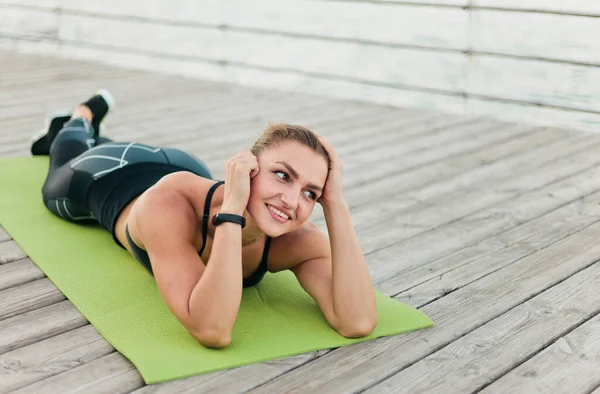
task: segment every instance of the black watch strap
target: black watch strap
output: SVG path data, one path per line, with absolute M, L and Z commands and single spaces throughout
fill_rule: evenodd
M 246 221 L 244 217 L 239 215 L 234 214 L 222 213 L 218 213 L 213 216 L 212 221 L 213 226 L 217 226 L 225 222 L 229 222 L 239 224 L 243 228 L 245 227 Z

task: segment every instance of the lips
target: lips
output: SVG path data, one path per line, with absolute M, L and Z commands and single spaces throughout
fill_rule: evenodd
M 273 219 L 280 223 L 285 223 L 290 219 L 290 215 L 286 211 L 282 209 L 269 204 L 265 204 L 267 208 L 267 210 Z M 285 217 L 281 216 L 282 214 L 288 217 Z

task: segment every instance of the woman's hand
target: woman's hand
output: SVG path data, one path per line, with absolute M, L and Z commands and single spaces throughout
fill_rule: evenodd
M 257 158 L 249 150 L 245 150 L 238 153 L 226 162 L 225 169 L 225 184 L 224 197 L 221 212 L 242 215 L 248 203 L 250 192 L 250 180 L 258 174 L 259 170 Z
M 329 157 L 329 171 L 325 186 L 322 194 L 318 201 L 322 205 L 343 200 L 342 177 L 343 164 L 341 159 L 330 143 L 323 137 L 313 131 L 327 152 Z

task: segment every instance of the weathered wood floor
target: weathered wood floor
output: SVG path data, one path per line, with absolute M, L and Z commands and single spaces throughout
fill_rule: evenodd
M 79 103 L 100 86 L 114 91 L 119 107 L 109 121 L 107 135 L 120 140 L 133 140 L 184 148 L 204 158 L 217 177 L 222 177 L 224 160 L 250 144 L 269 121 L 298 122 L 312 127 L 329 137 L 345 162 L 345 192 L 376 288 L 427 313 L 437 323 L 434 328 L 336 349 L 268 362 L 146 387 L 136 369 L 101 337 L 0 227 L 0 392 L 226 392 L 385 392 L 430 393 L 505 392 L 579 393 L 598 392 L 600 374 L 600 135 L 445 115 L 192 80 L 43 57 L 0 53 L 0 157 L 28 155 L 28 137 L 41 126 L 47 109 Z M 323 226 L 322 214 L 315 211 L 314 219 Z

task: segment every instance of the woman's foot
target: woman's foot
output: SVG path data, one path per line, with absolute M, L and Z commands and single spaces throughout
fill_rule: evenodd
M 72 111 L 69 109 L 59 109 L 49 116 L 46 122 L 46 126 L 34 135 L 31 137 L 31 153 L 34 155 L 48 155 L 49 153 L 50 146 L 58 133 L 62 129 L 64 124 L 71 119 Z
M 89 109 L 91 119 L 88 119 L 91 123 L 94 129 L 94 138 L 97 139 L 99 135 L 101 124 L 104 119 L 115 107 L 115 101 L 113 95 L 105 89 L 100 89 L 95 95 L 82 104 L 76 111 L 81 109 L 84 115 L 88 115 L 84 109 Z M 82 109 L 82 105 L 87 108 Z
M 85 118 L 90 122 L 94 129 L 94 137 L 98 142 L 100 131 L 103 127 L 102 122 L 108 114 L 115 106 L 115 101 L 112 95 L 106 89 L 101 89 L 92 97 L 78 107 L 73 112 L 69 109 L 61 109 L 56 111 L 49 116 L 47 120 L 46 126 L 32 137 L 31 152 L 34 155 L 48 155 L 51 145 L 59 131 L 61 130 L 66 122 L 73 118 Z M 108 139 L 103 139 L 101 143 L 111 141 Z

